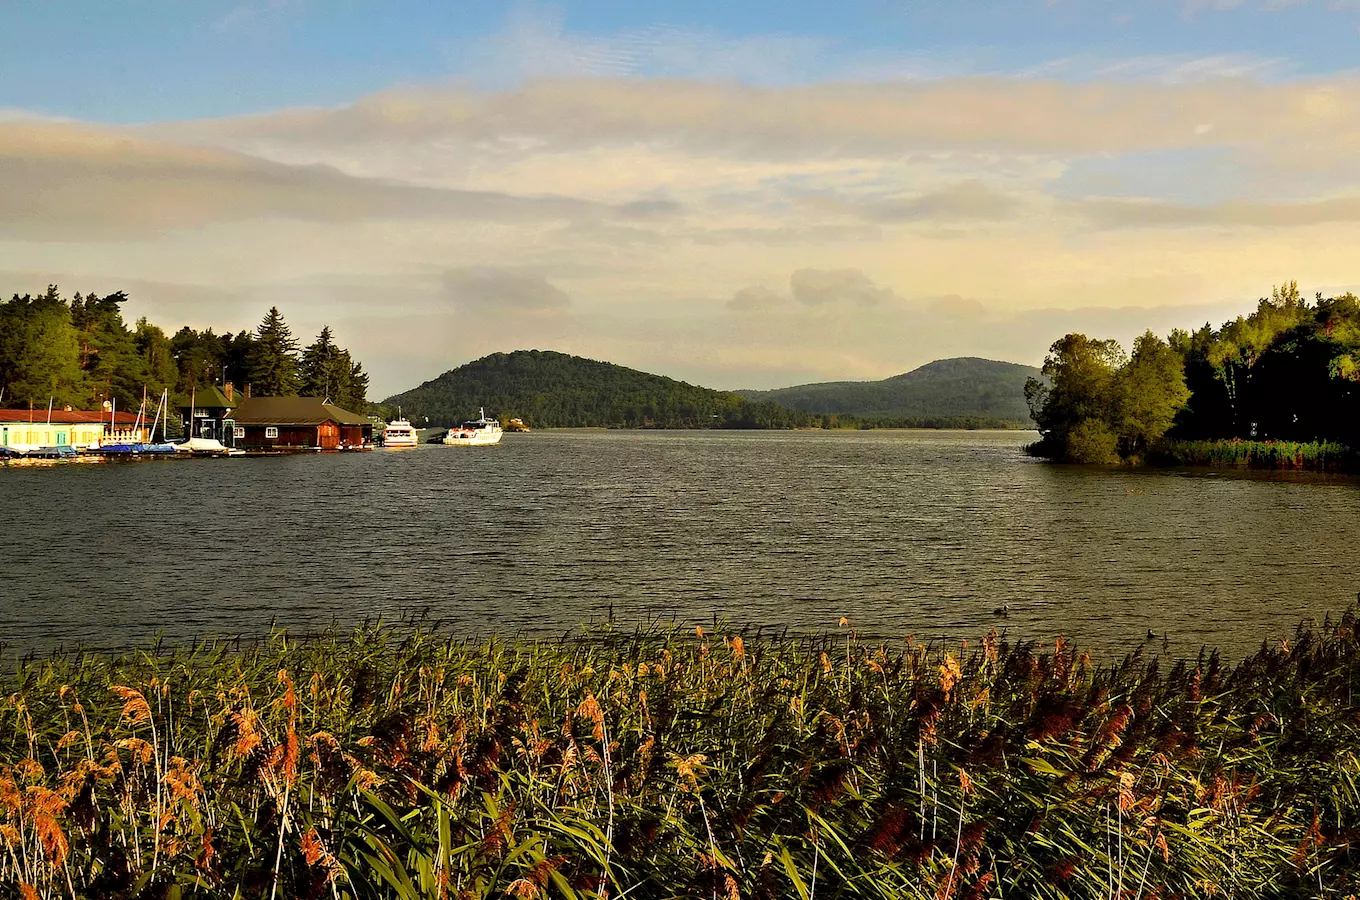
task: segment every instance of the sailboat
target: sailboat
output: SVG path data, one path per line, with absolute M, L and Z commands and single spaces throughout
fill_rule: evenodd
M 164 426 L 162 426 L 162 440 L 159 444 L 155 442 L 156 427 L 161 425 L 162 415 L 168 419 L 168 391 L 163 391 L 162 396 L 158 402 L 155 418 L 150 428 L 147 441 L 128 440 L 102 444 L 95 452 L 108 456 L 124 456 L 170 454 L 175 452 L 175 445 L 165 440 Z M 146 403 L 145 387 L 144 397 L 133 427 L 134 438 L 143 426 Z
M 157 408 L 156 415 L 148 435 L 148 443 L 142 444 L 140 452 L 148 454 L 172 454 L 176 452 L 176 445 L 170 442 L 166 433 L 166 427 L 168 423 L 168 389 L 164 389 Z M 158 443 L 155 438 L 157 424 L 161 426 L 162 432 L 162 440 Z
M 187 435 L 184 441 L 172 445 L 175 451 L 183 453 L 192 453 L 208 456 L 245 456 L 245 451 L 236 448 L 228 447 L 217 439 L 194 436 L 193 431 L 195 426 L 194 411 L 196 404 L 196 387 L 191 390 L 191 397 Z
M 107 442 L 101 442 L 94 452 L 107 456 L 126 456 L 136 454 L 141 443 L 133 440 L 111 440 Z M 116 426 L 116 397 L 111 398 L 109 430 L 112 434 Z M 140 428 L 145 406 L 145 397 L 134 424 L 133 431 L 134 436 Z

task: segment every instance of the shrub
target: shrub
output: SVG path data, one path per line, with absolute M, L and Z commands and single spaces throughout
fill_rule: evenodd
M 1089 418 L 1082 420 L 1067 436 L 1065 458 L 1067 462 L 1089 464 L 1113 464 L 1119 462 L 1117 437 L 1111 429 L 1101 420 Z

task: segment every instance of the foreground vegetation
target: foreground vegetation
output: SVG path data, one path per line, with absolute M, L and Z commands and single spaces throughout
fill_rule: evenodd
M 1360 636 L 1350 615 L 1226 668 L 1214 655 L 1165 667 L 1138 651 L 1114 666 L 1098 666 L 1062 641 L 1046 650 L 991 635 L 978 644 L 928 648 L 909 640 L 889 647 L 859 641 L 848 628 L 819 639 L 677 632 L 599 633 L 568 643 L 459 643 L 431 634 L 367 630 L 297 643 L 281 636 L 245 650 L 212 645 L 168 652 L 58 656 L 24 664 L 8 682 L 0 719 L 0 895 L 27 897 L 909 897 L 1339 897 L 1356 891 L 1360 868 L 1352 843 L 1360 830 Z
M 1281 468 L 1354 466 L 1349 448 L 1360 448 L 1360 299 L 1351 293 L 1308 301 L 1292 281 L 1258 301 L 1255 311 L 1216 328 L 1207 325 L 1196 331 L 1175 330 L 1165 340 L 1149 332 L 1138 338 L 1128 357 L 1118 343 L 1071 333 L 1053 344 L 1041 370 L 1047 380 L 1030 379 L 1025 393 L 1042 436 L 1031 452 L 1048 458 L 1087 463 L 1211 460 L 1216 464 L 1266 465 L 1273 457 Z

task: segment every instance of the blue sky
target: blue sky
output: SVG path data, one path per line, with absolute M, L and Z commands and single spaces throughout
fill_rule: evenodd
M 326 325 L 363 360 L 384 397 L 488 352 L 530 347 L 583 354 L 720 388 L 766 388 L 804 382 L 889 377 L 939 357 L 971 355 L 1033 363 L 1067 330 L 1120 339 L 1227 320 L 1293 278 L 1307 294 L 1360 290 L 1355 250 L 1360 210 L 1360 0 L 1084 0 L 594 3 L 431 2 L 427 0 L 0 1 L 0 294 L 62 288 L 130 293 L 128 312 L 173 327 L 250 328 L 275 304 L 304 339 Z
M 1118 61 L 1128 61 L 1134 75 L 1204 61 L 1213 68 L 1256 67 L 1267 78 L 1297 77 L 1360 66 L 1360 8 L 1350 3 L 1268 0 L 1118 3 L 1099 0 L 1007 0 L 1003 2 L 849 0 L 845 2 L 698 2 L 526 4 L 421 0 L 258 0 L 223 2 L 69 0 L 61 3 L 13 2 L 0 5 L 0 106 L 108 122 L 136 122 L 232 115 L 299 105 L 332 105 L 397 84 L 456 78 L 502 86 L 506 78 L 467 61 L 468 46 L 515 28 L 517 21 L 531 17 L 568 34 L 614 38 L 660 29 L 697 32 L 715 39 L 741 40 L 766 35 L 806 39 L 808 51 L 766 71 L 723 72 L 742 81 L 806 81 L 841 78 L 875 79 L 903 69 L 926 75 L 986 72 L 1025 74 L 1037 68 L 1060 78 L 1084 79 Z M 664 66 L 644 60 L 633 76 L 669 74 Z

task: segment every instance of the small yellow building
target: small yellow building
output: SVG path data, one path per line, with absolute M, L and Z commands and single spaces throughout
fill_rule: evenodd
M 146 441 L 150 438 L 145 423 L 139 425 L 137 416 L 130 413 L 111 413 L 97 411 L 63 410 L 8 410 L 0 409 L 0 447 L 9 447 L 25 453 L 37 448 L 67 446 L 82 449 L 96 447 L 105 442 L 120 441 Z

